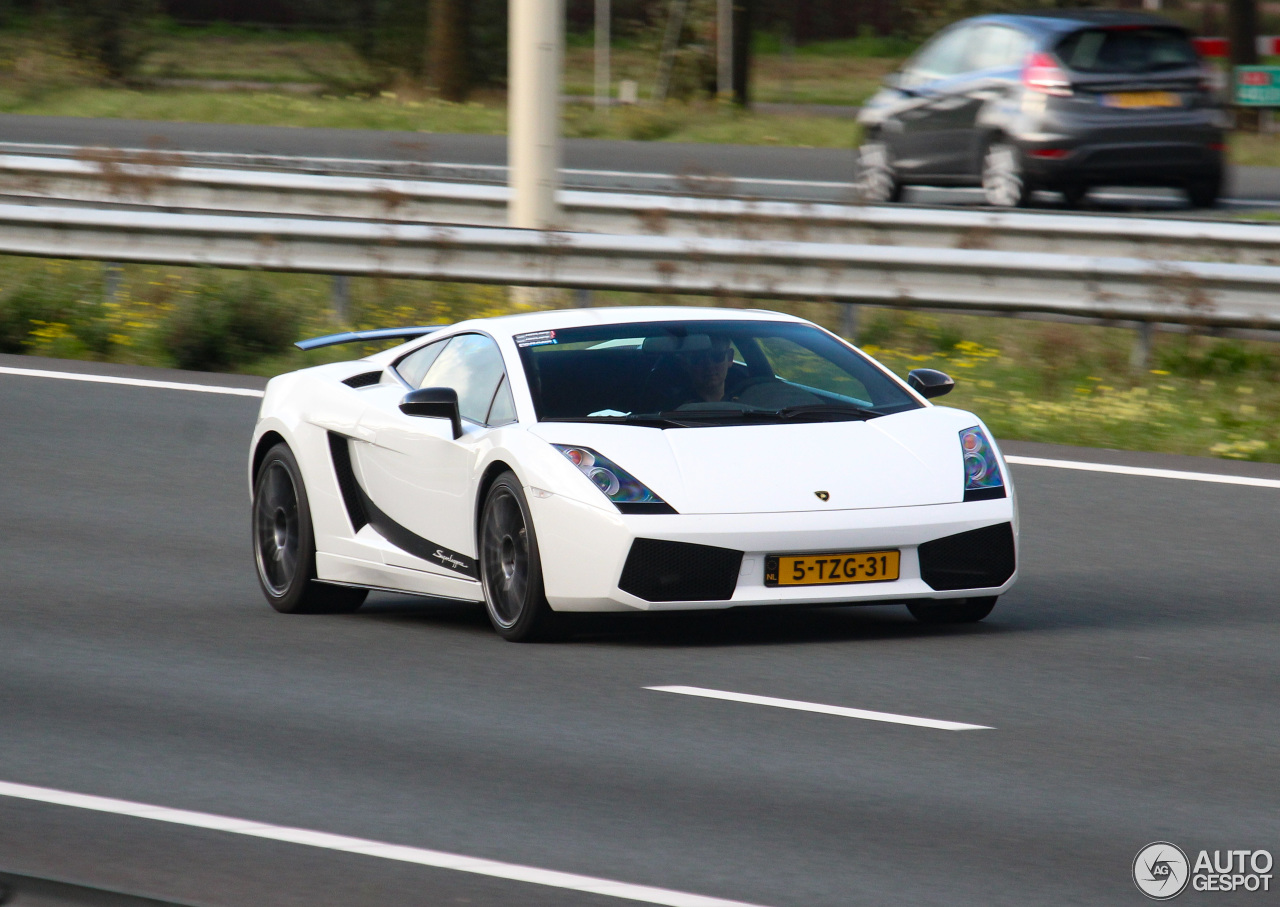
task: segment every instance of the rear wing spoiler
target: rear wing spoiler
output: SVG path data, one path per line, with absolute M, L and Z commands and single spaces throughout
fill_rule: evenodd
M 345 332 L 298 341 L 294 345 L 302 351 L 348 343 L 399 339 L 408 340 L 424 336 L 448 326 L 447 324 L 409 327 L 377 329 Z

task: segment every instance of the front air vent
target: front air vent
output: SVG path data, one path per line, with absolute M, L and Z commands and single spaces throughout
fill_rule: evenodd
M 343 380 L 344 384 L 352 388 L 359 388 L 374 385 L 380 383 L 382 371 L 373 371 L 354 375 Z
M 640 538 L 633 542 L 619 584 L 619 589 L 651 602 L 690 601 L 727 601 L 733 597 L 743 556 L 741 551 L 688 543 Z
M 919 546 L 920 577 L 932 588 L 939 591 L 998 587 L 1004 584 L 1015 571 L 1015 546 L 1012 525 L 1006 522 L 930 541 Z

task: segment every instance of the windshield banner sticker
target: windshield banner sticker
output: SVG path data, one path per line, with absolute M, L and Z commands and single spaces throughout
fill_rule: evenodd
M 520 334 L 513 337 L 518 347 L 522 348 L 557 343 L 554 330 L 540 331 Z

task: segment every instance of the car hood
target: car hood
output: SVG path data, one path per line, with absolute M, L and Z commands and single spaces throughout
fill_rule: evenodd
M 622 425 L 546 422 L 535 425 L 533 433 L 551 443 L 587 446 L 628 471 L 682 514 L 715 514 L 843 510 L 957 503 L 963 500 L 963 464 L 958 432 L 980 423 L 974 415 L 943 407 L 929 407 L 870 420 L 778 425 L 758 425 L 664 429 Z

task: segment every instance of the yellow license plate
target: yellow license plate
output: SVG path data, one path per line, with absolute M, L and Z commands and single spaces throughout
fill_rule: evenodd
M 1103 98 L 1104 106 L 1127 109 L 1171 107 L 1181 107 L 1181 96 L 1175 93 L 1160 91 L 1148 91 L 1146 92 L 1125 92 L 1105 94 Z
M 795 555 L 767 555 L 765 565 L 765 586 L 826 585 L 894 581 L 899 577 L 900 554 L 897 550 L 861 551 L 863 552 Z

